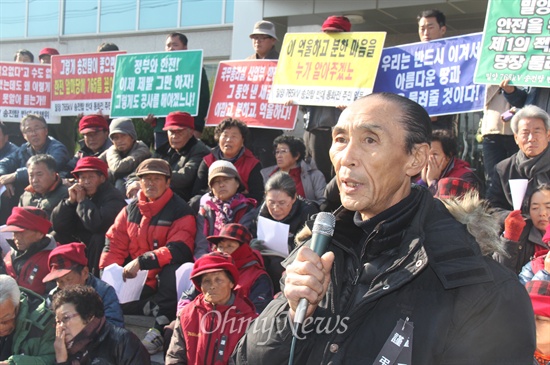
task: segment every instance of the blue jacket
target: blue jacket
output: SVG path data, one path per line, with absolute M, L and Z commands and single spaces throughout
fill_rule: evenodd
M 105 316 L 107 321 L 117 327 L 124 327 L 124 319 L 123 314 L 116 292 L 112 286 L 90 274 L 89 275 L 86 284 L 94 289 L 100 296 L 104 305 Z M 59 286 L 50 291 L 48 298 L 48 306 L 51 307 L 51 300 L 54 294 L 59 290 Z
M 15 152 L 0 160 L 0 175 L 10 174 L 11 173 L 16 172 L 16 179 L 15 184 L 24 187 L 28 185 L 28 174 L 26 164 L 29 159 L 34 155 L 41 154 L 47 154 L 53 156 L 57 163 L 57 170 L 60 171 L 64 170 L 69 159 L 69 153 L 66 147 L 60 142 L 51 137 L 48 136 L 45 145 L 41 151 L 34 151 L 28 142 L 19 147 Z

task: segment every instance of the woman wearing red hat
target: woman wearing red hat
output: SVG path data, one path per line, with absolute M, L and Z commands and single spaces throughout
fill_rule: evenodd
M 231 257 L 222 253 L 214 252 L 200 258 L 195 262 L 191 275 L 194 285 L 201 293 L 188 305 L 183 308 L 177 320 L 176 325 L 165 360 L 165 364 L 227 364 L 235 347 L 250 323 L 257 315 L 254 310 L 253 304 L 234 289 L 239 278 L 239 273 Z

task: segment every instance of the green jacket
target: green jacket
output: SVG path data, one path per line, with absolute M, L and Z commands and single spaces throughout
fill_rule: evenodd
M 16 323 L 15 332 L 13 340 L 13 355 L 9 357 L 7 361 L 11 365 L 43 365 L 55 363 L 55 353 L 53 344 L 55 339 L 55 324 L 54 315 L 47 307 L 44 299 L 37 294 L 31 291 L 20 287 L 21 293 L 19 312 L 17 316 Z

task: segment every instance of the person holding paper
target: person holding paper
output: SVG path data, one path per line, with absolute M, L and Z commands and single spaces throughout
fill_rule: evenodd
M 505 220 L 504 231 L 501 238 L 508 256 L 495 253 L 493 258 L 518 274 L 524 265 L 529 262 L 532 257 L 539 254 L 543 251 L 546 252 L 550 247 L 543 241 L 543 237 L 550 222 L 550 185 L 545 184 L 538 187 L 532 195 L 528 198 L 529 204 L 529 211 L 528 218 L 524 219 L 520 210 L 515 210 L 510 213 Z
M 200 294 L 188 305 L 184 307 L 178 317 L 164 363 L 168 365 L 185 364 L 193 365 L 206 364 L 226 364 L 230 362 L 232 352 L 251 321 L 257 316 L 253 304 L 236 289 L 239 281 L 239 272 L 230 255 L 218 252 L 214 252 L 200 258 L 195 262 L 191 276 L 193 283 Z
M 86 246 L 78 242 L 74 242 L 67 244 L 58 246 L 50 252 L 48 259 L 48 265 L 51 271 L 44 277 L 43 282 L 55 281 L 57 286 L 49 292 L 47 301 L 50 305 L 53 297 L 56 293 L 72 285 L 86 285 L 92 287 L 99 295 L 103 303 L 106 320 L 115 326 L 124 327 L 124 319 L 122 310 L 114 288 L 105 282 L 90 274 L 88 267 L 88 260 L 85 254 Z
M 15 207 L 12 212 L 7 221 L 7 225 L 0 229 L 0 232 L 13 232 L 13 239 L 7 239 L 12 249 L 4 258 L 7 274 L 15 278 L 19 286 L 26 288 L 44 296 L 53 288 L 53 285 L 46 284 L 41 280 L 49 273 L 48 262 L 49 253 L 57 246 L 55 239 L 48 233 L 52 225 L 45 211 L 34 207 Z
M 104 306 L 99 295 L 92 287 L 85 285 L 73 285 L 61 290 L 54 295 L 52 302 L 52 308 L 55 313 L 55 339 L 53 347 L 55 351 L 55 360 L 57 365 L 88 364 L 147 365 L 151 364 L 149 355 L 135 334 L 124 328 L 116 326 L 106 320 Z
M 516 144 L 519 146 L 519 151 L 511 157 L 500 162 L 496 165 L 487 197 L 500 223 L 503 224 L 505 219 L 513 209 L 512 192 L 510 188 L 509 179 L 529 179 L 521 208 L 523 212 L 529 211 L 528 200 L 538 186 L 545 183 L 550 183 L 550 151 L 548 147 L 550 135 L 550 122 L 548 113 L 534 105 L 528 105 L 521 109 L 515 114 L 510 122 Z
M 141 190 L 137 198 L 120 212 L 106 234 L 106 245 L 99 264 L 101 270 L 112 264 L 124 266 L 121 280 L 136 277 L 139 270 L 148 270 L 147 278 L 139 300 L 123 304 L 122 307 L 125 314 L 152 314 L 156 317 L 154 327 L 147 332 L 143 342 L 149 353 L 153 354 L 162 350 L 164 326 L 176 318 L 177 297 L 175 272 L 182 263 L 194 261 L 193 255 L 195 243 L 196 221 L 193 212 L 186 202 L 173 192 L 170 187 L 170 179 L 172 172 L 169 163 L 161 159 L 151 158 L 142 162 L 135 172 L 140 181 Z
M 295 236 L 303 227 L 305 223 L 313 215 L 319 212 L 319 207 L 315 204 L 298 196 L 295 183 L 293 179 L 289 174 L 279 171 L 272 175 L 268 180 L 265 187 L 266 191 L 265 201 L 261 206 L 259 210 L 259 216 L 278 222 L 289 225 L 289 231 L 287 240 L 289 253 L 295 248 Z M 276 255 L 267 254 L 262 245 L 253 247 L 259 249 L 263 256 L 265 263 L 266 269 L 272 279 L 275 293 L 280 292 L 280 279 L 285 269 L 280 265 L 284 258 Z M 253 232 L 257 231 L 254 227 Z
M 116 189 L 108 180 L 108 165 L 97 157 L 90 156 L 79 159 L 75 168 L 71 173 L 78 181 L 68 189 L 69 196 L 61 201 L 53 210 L 51 216 L 56 238 L 61 245 L 76 241 L 84 243 L 87 247 L 88 267 L 94 276 L 99 277 L 99 260 L 105 244 L 105 234 L 114 221 L 118 213 L 123 209 L 126 204 L 123 193 Z

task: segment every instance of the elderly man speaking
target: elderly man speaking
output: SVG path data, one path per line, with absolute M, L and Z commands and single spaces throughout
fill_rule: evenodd
M 296 333 L 295 364 L 519 364 L 531 364 L 535 346 L 534 316 L 527 295 L 514 274 L 481 253 L 479 246 L 463 225 L 454 219 L 441 202 L 433 198 L 427 189 L 411 184 L 411 178 L 419 173 L 428 161 L 431 128 L 429 115 L 415 102 L 396 94 L 371 94 L 354 102 L 343 112 L 333 131 L 333 141 L 330 154 L 335 170 L 343 207 L 337 210 L 335 232 L 326 252 L 321 258 L 307 246 L 298 248 L 288 258 L 282 295 L 270 303 L 250 327 L 240 344 L 236 356 L 237 363 L 262 364 L 285 364 L 291 350 L 293 319 L 300 299 L 305 298 L 309 303 L 304 324 Z

